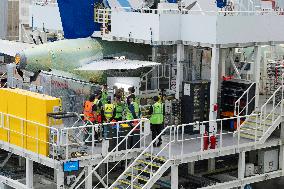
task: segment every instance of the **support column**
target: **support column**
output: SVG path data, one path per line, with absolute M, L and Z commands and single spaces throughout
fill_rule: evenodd
M 226 49 L 220 49 L 220 58 L 219 73 L 219 79 L 218 86 L 218 90 L 221 90 L 221 86 L 223 78 L 224 75 L 225 77 L 226 73 Z
M 245 152 L 241 152 L 239 153 L 238 168 L 238 179 L 243 179 L 245 174 Z
M 64 189 L 64 173 L 61 167 L 60 166 L 58 170 L 56 170 L 56 177 L 57 189 Z
M 180 92 L 182 91 L 182 87 L 183 77 L 184 79 L 183 74 L 183 69 L 184 53 L 184 45 L 182 44 L 178 44 L 177 47 L 177 68 L 176 85 L 176 99 L 179 99 L 180 97 Z
M 92 175 L 86 178 L 88 179 L 85 181 L 85 189 L 89 189 L 92 188 Z M 90 165 L 89 167 L 88 165 L 86 171 L 85 176 L 87 176 L 92 173 L 92 166 Z
M 197 61 L 197 48 L 195 47 L 193 47 L 192 52 L 192 61 L 191 59 L 192 64 L 191 67 L 193 67 L 197 65 L 198 64 Z M 191 80 L 195 80 L 198 78 L 196 76 L 197 74 L 195 70 L 196 69 L 192 69 L 192 76 Z
M 279 169 L 283 170 L 282 171 L 282 176 L 284 176 L 284 147 L 283 143 L 284 139 L 284 124 L 282 121 L 281 126 L 281 132 L 280 137 L 282 141 L 282 144 L 280 146 L 279 161 Z
M 216 120 L 217 118 L 217 111 L 214 111 L 214 105 L 217 104 L 218 94 L 218 88 L 219 78 L 218 69 L 220 53 L 220 50 L 218 46 L 214 45 L 214 46 L 212 49 L 211 68 L 211 75 L 210 94 L 210 105 L 209 120 Z M 212 133 L 216 132 L 217 127 L 216 123 L 210 123 L 209 130 L 210 133 Z
M 27 158 L 26 159 L 26 184 L 27 188 L 33 188 L 33 161 Z
M 215 159 L 216 158 L 210 158 L 212 159 L 208 159 L 208 171 L 210 172 L 215 171 L 216 164 Z
M 171 189 L 178 189 L 178 165 L 172 165 L 171 168 Z
M 157 66 L 156 65 L 153 69 L 152 76 L 151 89 L 157 89 L 159 88 L 158 85 L 157 79 L 158 75 L 158 71 L 159 67 Z M 152 61 L 155 62 L 157 61 L 157 53 L 158 47 L 154 46 L 152 48 Z
M 261 53 L 261 46 L 255 46 L 254 49 L 254 75 L 253 79 L 254 77 L 254 82 L 256 83 L 256 87 L 255 96 L 256 94 L 255 101 L 255 109 L 257 110 L 259 107 L 259 92 L 260 76 L 260 69 Z
M 194 170 L 195 166 L 195 162 L 189 162 L 188 165 L 188 174 L 193 175 L 194 175 L 195 169 Z

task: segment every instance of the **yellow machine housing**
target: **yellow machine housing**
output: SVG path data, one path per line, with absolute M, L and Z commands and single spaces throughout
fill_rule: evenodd
M 50 130 L 49 126 L 57 125 L 63 123 L 59 120 L 58 123 L 50 123 L 47 114 L 58 110 L 61 105 L 61 99 L 28 91 L 20 89 L 0 89 L 0 105 L 0 112 L 9 114 L 9 118 L 3 115 L 0 118 L 1 123 L 0 132 L 0 140 L 7 142 L 20 147 L 45 156 L 49 156 L 49 138 Z

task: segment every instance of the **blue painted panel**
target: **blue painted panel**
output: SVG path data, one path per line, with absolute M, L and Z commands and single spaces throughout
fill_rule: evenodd
M 94 22 L 94 4 L 100 0 L 58 0 L 58 4 L 63 28 L 65 38 L 70 39 L 83 38 L 88 37 L 92 35 L 94 31 L 100 31 L 100 24 Z
M 121 6 L 121 7 L 126 8 L 130 8 L 131 6 L 128 1 L 129 0 L 117 0 Z
M 63 165 L 63 171 L 65 172 L 78 171 L 79 169 L 79 161 L 67 161 L 69 162 L 65 162 Z
M 227 4 L 227 0 L 217 0 L 216 3 L 217 3 L 217 7 L 220 8 L 224 8 Z

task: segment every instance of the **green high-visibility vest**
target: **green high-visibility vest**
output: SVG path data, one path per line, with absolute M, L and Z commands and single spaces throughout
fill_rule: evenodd
M 140 115 L 140 108 L 138 103 L 136 102 L 135 102 L 130 103 L 134 106 L 134 110 L 137 117 L 138 119 L 140 117 L 139 113 Z M 130 110 L 129 111 L 129 107 L 127 105 L 126 112 L 126 119 L 129 120 L 133 120 L 134 118 Z
M 112 104 L 105 104 L 104 107 L 104 114 L 107 119 L 110 119 L 113 115 L 114 109 L 114 105 Z
M 139 105 L 136 101 L 132 103 L 134 106 L 134 110 L 137 117 L 138 119 L 140 116 L 140 109 Z
M 101 101 L 103 105 L 107 104 L 108 92 L 106 91 L 102 91 L 101 97 Z
M 163 108 L 164 108 L 162 103 L 158 102 L 157 102 L 151 107 L 153 108 L 153 112 L 150 119 L 150 123 L 153 124 L 162 124 L 164 121 Z
M 126 112 L 126 120 L 133 120 L 134 118 L 130 110 L 129 111 L 129 107 L 127 105 Z
M 116 113 L 115 111 L 116 115 L 115 113 L 115 118 L 122 118 L 123 116 L 124 106 L 126 106 L 122 103 L 118 103 L 118 105 L 117 103 L 115 107 L 116 109 Z

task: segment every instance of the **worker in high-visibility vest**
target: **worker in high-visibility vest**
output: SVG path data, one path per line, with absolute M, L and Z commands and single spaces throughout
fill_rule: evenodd
M 159 98 L 160 97 L 156 96 L 152 99 L 154 100 L 154 104 L 150 107 L 149 114 L 150 116 L 151 114 L 150 120 L 152 135 L 152 140 L 156 139 L 157 136 L 161 133 L 163 126 L 164 120 L 164 116 L 165 112 L 164 111 L 164 107 L 163 103 L 159 102 Z M 157 144 L 156 143 L 156 142 L 153 144 L 155 148 L 157 145 L 157 147 L 161 146 L 162 142 L 162 140 L 161 135 L 158 140 L 159 140 Z
M 123 116 L 125 107 L 125 105 L 122 100 L 121 98 L 122 97 L 118 95 L 115 97 L 115 101 L 114 103 L 115 107 L 114 112 L 114 119 L 117 121 L 121 121 L 123 120 Z
M 126 119 L 128 120 L 139 119 L 141 115 L 140 107 L 138 103 L 135 100 L 135 95 L 130 95 L 132 96 L 129 96 L 127 104 L 128 104 L 127 108 L 126 109 L 127 113 L 126 111 Z
M 97 118 L 96 116 L 97 116 L 95 111 L 95 107 L 93 103 L 95 96 L 93 95 L 91 95 L 89 99 L 89 100 L 84 103 L 84 122 L 88 125 L 94 125 L 95 122 Z M 92 144 L 92 142 L 87 140 L 89 137 L 90 139 L 92 138 L 88 136 L 91 134 L 92 130 L 92 128 L 90 127 L 86 127 L 86 132 L 84 138 L 84 142 L 85 140 L 86 145 L 88 145 Z
M 93 102 L 95 108 L 94 108 L 97 115 L 96 123 L 102 123 L 102 118 L 103 120 L 102 116 L 103 106 L 101 99 L 100 101 L 101 97 L 101 96 L 100 92 L 96 92 L 98 93 L 95 93 L 95 98 Z
M 95 98 L 95 96 L 93 95 L 91 95 L 88 101 L 85 101 L 84 106 L 84 119 L 85 123 L 92 124 L 95 122 L 96 118 L 96 112 L 94 111 L 95 109 L 93 102 Z
M 115 107 L 113 103 L 111 103 L 111 97 L 109 97 L 107 98 L 107 102 L 104 106 L 104 118 L 105 122 L 111 122 L 113 120 L 114 114 L 114 109 Z
M 101 101 L 104 106 L 107 102 L 108 100 L 108 92 L 107 85 L 103 85 L 103 87 L 101 91 Z

